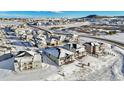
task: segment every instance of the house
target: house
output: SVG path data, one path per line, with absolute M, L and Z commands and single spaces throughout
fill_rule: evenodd
M 46 37 L 46 42 L 48 46 L 57 46 L 61 44 L 62 42 L 62 37 L 55 34 L 50 30 L 48 31 L 50 32 L 47 31 L 44 33 Z
M 67 49 L 68 50 L 73 52 L 75 57 L 75 58 L 79 58 L 85 56 L 86 54 L 85 46 L 74 43 L 68 43 L 64 45 L 63 44 L 63 48 Z
M 72 34 L 71 42 L 77 42 L 77 44 L 79 40 L 78 36 L 79 37 L 78 35 L 74 34 Z
M 10 53 L 12 49 L 11 47 L 5 44 L 4 45 L 0 45 L 0 54 L 3 54 Z
M 70 51 L 60 47 L 48 47 L 44 49 L 44 53 L 46 54 L 48 58 L 55 62 L 56 64 L 60 66 L 61 65 L 73 62 L 75 60 L 74 57 L 74 53 Z
M 68 42 L 74 42 L 78 43 L 79 38 L 78 37 L 80 36 L 73 34 L 67 34 L 65 40 L 63 41 Z
M 37 69 L 42 67 L 42 54 L 35 51 L 30 50 L 26 50 L 24 51 L 20 51 L 16 54 L 14 63 L 15 67 L 15 71 L 23 71 L 28 70 Z
M 25 35 L 25 37 L 26 37 L 24 41 L 32 41 L 33 37 L 33 35 L 29 34 L 31 35 Z
M 103 43 L 95 42 L 86 42 L 84 45 L 86 49 L 86 51 L 90 54 L 102 55 L 103 52 L 105 47 Z
M 66 36 L 66 34 L 62 34 L 58 33 L 59 34 L 52 34 L 51 38 L 52 37 L 57 38 L 62 42 L 65 40 Z
M 53 46 L 57 46 L 61 44 L 62 42 L 61 43 L 60 38 L 55 37 L 52 37 L 48 38 L 46 42 L 47 42 L 47 45 Z
M 45 36 L 41 35 L 43 36 L 39 35 L 41 36 L 37 35 L 35 38 L 35 36 L 33 37 L 34 45 L 38 47 L 42 47 L 43 48 L 47 46 L 46 40 Z
M 42 48 L 47 46 L 46 40 L 46 36 L 42 34 L 44 33 L 43 32 L 39 30 L 38 31 L 36 30 L 37 31 L 33 30 L 32 33 L 32 37 L 33 35 L 32 40 L 33 42 L 36 47 L 41 48 L 42 46 Z

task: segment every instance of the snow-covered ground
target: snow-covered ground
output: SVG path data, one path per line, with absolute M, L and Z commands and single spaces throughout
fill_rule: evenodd
M 64 65 L 61 67 L 60 68 L 59 75 L 57 74 L 52 75 L 47 78 L 46 80 L 124 80 L 123 75 L 120 68 L 118 67 L 120 67 L 122 62 L 121 62 L 122 60 L 118 57 L 113 57 L 109 55 L 105 56 L 107 57 L 98 58 L 98 59 L 91 56 L 87 56 L 82 59 L 68 65 Z M 90 66 L 86 66 L 82 68 L 78 66 L 78 63 L 83 63 L 85 64 L 90 63 Z M 109 61 L 108 59 L 109 57 Z
M 117 41 L 123 43 L 124 43 L 124 33 L 116 33 L 118 34 L 111 35 L 107 35 L 99 36 L 102 38 L 112 40 Z
M 53 27 L 63 27 L 67 29 L 67 28 L 74 27 L 79 27 L 83 25 L 90 25 L 90 23 L 88 22 L 74 22 L 76 23 L 72 23 L 63 25 L 57 25 L 47 26 L 47 29 Z M 46 26 L 41 26 L 44 28 L 46 28 Z

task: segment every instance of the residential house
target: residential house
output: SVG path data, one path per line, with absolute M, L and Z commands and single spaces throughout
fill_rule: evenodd
M 12 49 L 10 46 L 6 45 L 0 45 L 0 54 L 3 54 L 10 53 Z
M 70 51 L 60 47 L 48 47 L 44 49 L 44 52 L 48 57 L 50 59 L 58 65 L 60 66 L 61 65 L 73 62 L 75 60 L 74 57 L 74 53 Z
M 67 34 L 65 40 L 65 42 L 74 42 L 78 43 L 78 37 L 80 36 L 73 34 Z
M 16 54 L 15 59 L 15 64 L 14 62 L 15 67 L 15 71 L 23 71 L 28 70 L 41 68 L 42 66 L 42 54 L 35 51 L 27 50 L 23 51 L 20 51 Z
M 77 44 L 79 40 L 78 36 L 79 37 L 78 35 L 74 34 L 72 34 L 72 36 L 70 40 L 72 42 L 76 42 Z
M 61 44 L 62 42 L 61 43 L 60 38 L 55 37 L 52 37 L 48 38 L 46 42 L 47 42 L 47 45 L 53 46 L 57 46 Z
M 38 36 L 33 36 L 33 40 L 36 46 L 40 48 L 41 46 L 43 48 L 47 46 L 46 37 L 42 35 L 36 35 Z

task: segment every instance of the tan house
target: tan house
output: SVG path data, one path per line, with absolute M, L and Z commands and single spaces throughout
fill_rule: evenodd
M 37 69 L 42 67 L 42 54 L 39 53 L 34 51 L 24 50 L 26 51 L 19 51 L 15 57 L 14 66 L 15 64 L 15 71 L 19 72 L 17 71 L 23 71 L 28 70 Z
M 59 47 L 47 47 L 49 48 L 45 48 L 44 52 L 47 56 L 47 57 L 57 64 L 58 65 L 60 66 L 61 65 L 73 62 L 75 60 L 74 55 L 74 53 L 63 48 Z
M 47 39 L 47 45 L 52 46 L 57 46 L 61 44 L 62 43 L 59 38 L 51 37 Z
M 31 35 L 26 35 L 26 41 L 32 41 L 33 37 L 33 35 L 29 34 Z

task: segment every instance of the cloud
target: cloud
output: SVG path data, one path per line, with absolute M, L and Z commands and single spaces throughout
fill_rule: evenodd
M 53 13 L 59 13 L 57 14 L 61 13 L 65 13 L 62 11 L 50 11 Z

